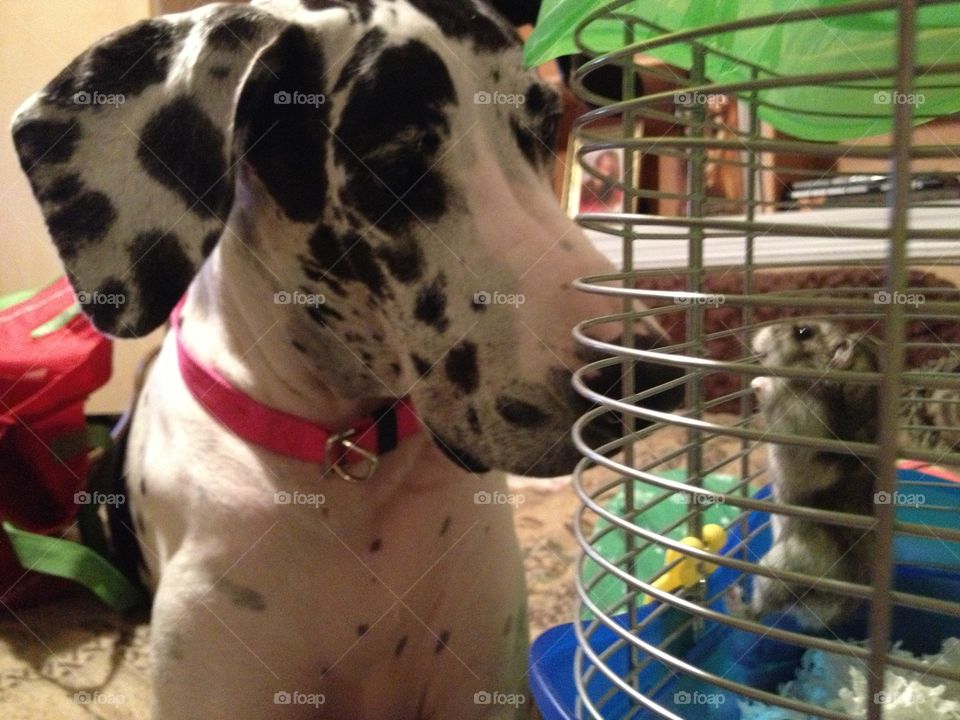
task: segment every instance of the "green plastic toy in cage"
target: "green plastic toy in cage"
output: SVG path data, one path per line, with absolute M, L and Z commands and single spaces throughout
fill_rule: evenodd
M 686 535 L 686 523 L 679 522 L 690 510 L 688 497 L 680 494 L 675 495 L 654 505 L 633 521 L 642 527 L 660 533 L 666 528 L 679 525 L 665 534 L 679 541 Z M 583 578 L 588 586 L 599 576 L 604 575 L 590 590 L 590 597 L 599 608 L 608 607 L 612 599 L 619 600 L 623 595 L 623 583 L 605 572 L 595 561 L 586 558 Z M 648 578 L 654 576 L 668 562 L 663 547 L 655 543 L 640 551 L 631 562 L 631 573 L 636 577 Z M 627 551 L 624 533 L 613 530 L 598 540 L 595 546 L 604 558 L 614 562 L 626 555 Z M 704 522 L 725 527 L 732 523 L 739 513 L 738 509 L 732 506 L 713 504 L 704 511 Z M 729 475 L 713 474 L 705 478 L 704 489 L 720 493 L 729 493 L 740 483 L 739 479 Z M 663 491 L 649 485 L 637 483 L 635 487 L 634 505 L 638 507 L 650 502 Z M 622 518 L 626 513 L 625 495 L 621 491 L 605 507 Z M 676 482 L 686 482 L 684 470 L 658 471 L 657 475 Z M 596 526 L 597 534 L 610 525 L 601 519 Z M 591 614 L 585 611 L 584 619 L 590 619 Z

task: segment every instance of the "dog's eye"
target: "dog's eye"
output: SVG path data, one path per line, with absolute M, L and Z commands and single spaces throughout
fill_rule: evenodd
M 804 325 L 797 325 L 793 327 L 793 334 L 795 339 L 801 342 L 812 339 L 815 335 L 815 331 L 812 327 Z

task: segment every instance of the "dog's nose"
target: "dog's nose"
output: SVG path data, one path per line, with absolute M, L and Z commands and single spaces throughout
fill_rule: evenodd
M 652 389 L 678 379 L 683 375 L 683 369 L 647 360 L 623 360 L 622 362 L 609 365 L 586 375 L 584 379 L 586 385 L 590 390 L 609 398 L 619 399 L 627 396 L 630 392 L 637 393 Z M 684 400 L 684 386 L 680 384 L 656 393 L 639 402 L 642 407 L 660 411 L 668 411 L 677 408 Z M 636 335 L 633 347 L 641 349 L 653 349 L 663 343 L 645 336 Z M 581 354 L 584 360 L 592 361 L 607 357 L 596 350 L 586 350 Z M 626 374 L 632 363 L 633 387 L 627 387 Z

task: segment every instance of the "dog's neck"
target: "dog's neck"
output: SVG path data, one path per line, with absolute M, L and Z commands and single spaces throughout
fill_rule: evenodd
M 235 387 L 262 404 L 309 419 L 336 429 L 342 429 L 369 415 L 389 397 L 386 387 L 381 397 L 349 398 L 337 393 L 323 381 L 311 360 L 293 346 L 289 324 L 283 321 L 290 308 L 272 303 L 275 291 L 265 270 L 253 266 L 260 262 L 247 244 L 235 238 L 221 241 L 200 270 L 189 290 L 182 311 L 182 341 L 200 361 L 215 368 Z

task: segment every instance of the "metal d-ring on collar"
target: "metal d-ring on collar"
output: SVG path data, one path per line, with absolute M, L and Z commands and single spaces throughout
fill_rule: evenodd
M 332 435 L 326 440 L 325 449 L 326 458 L 336 458 L 329 462 L 329 466 L 340 478 L 353 483 L 360 483 L 370 479 L 375 472 L 379 464 L 379 456 L 365 449 L 348 439 L 357 433 L 356 428 L 349 428 L 341 432 Z M 344 462 L 348 452 L 353 452 L 360 456 L 363 460 L 365 471 L 361 474 L 350 473 L 344 468 Z

